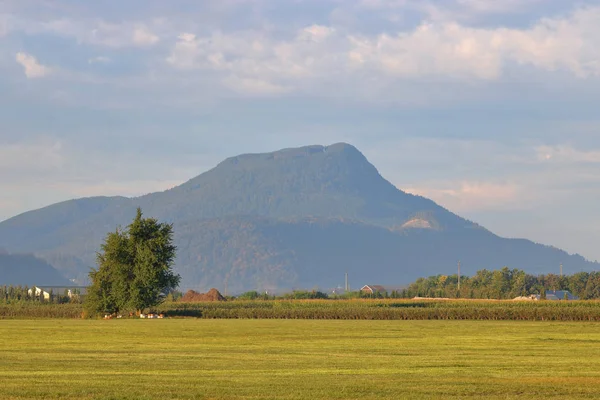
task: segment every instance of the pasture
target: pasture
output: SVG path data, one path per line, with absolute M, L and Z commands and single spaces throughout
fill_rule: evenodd
M 587 322 L 474 321 L 387 321 L 166 319 L 159 320 L 0 320 L 0 399 L 168 399 L 433 399 L 484 398 L 493 399 L 532 398 L 558 399 L 597 398 L 600 391 L 600 324 Z

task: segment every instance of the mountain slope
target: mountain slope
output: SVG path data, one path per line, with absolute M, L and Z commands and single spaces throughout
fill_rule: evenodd
M 290 288 L 334 287 L 343 285 L 345 272 L 349 273 L 351 284 L 355 287 L 370 283 L 408 283 L 422 276 L 455 273 L 457 260 L 461 260 L 462 274 L 470 275 L 481 269 L 499 269 L 506 265 L 538 274 L 549 272 L 563 262 L 571 272 L 596 266 L 579 256 L 572 256 L 558 249 L 536 244 L 526 240 L 502 239 L 486 231 L 472 230 L 460 235 L 433 230 L 415 230 L 408 232 L 396 232 L 381 227 L 336 219 L 311 218 L 289 221 L 259 217 L 229 217 L 192 222 L 176 227 L 178 245 L 186 247 L 178 259 L 179 271 L 185 282 L 194 282 L 200 288 L 215 286 L 231 292 L 237 292 L 251 288 L 273 289 L 278 288 Z
M 176 269 L 183 277 L 182 287 L 204 289 L 213 286 L 235 290 L 283 287 L 308 287 L 337 284 L 347 269 L 358 281 L 406 283 L 418 276 L 439 273 L 451 273 L 457 261 L 461 259 L 465 273 L 481 268 L 496 268 L 504 265 L 543 273 L 562 263 L 573 270 L 596 268 L 596 264 L 554 249 L 528 242 L 502 239 L 479 226 L 448 211 L 427 199 L 402 192 L 386 181 L 356 148 L 344 143 L 330 146 L 311 146 L 262 154 L 243 155 L 227 159 L 211 170 L 173 189 L 132 199 L 120 197 L 101 197 L 68 201 L 17 216 L 0 224 L 0 245 L 14 252 L 34 252 L 48 260 L 70 277 L 83 281 L 95 260 L 95 254 L 106 233 L 129 223 L 140 205 L 146 215 L 174 223 L 178 253 Z
M 348 218 L 383 226 L 390 227 L 403 224 L 414 212 L 428 210 L 449 228 L 463 225 L 464 221 L 427 199 L 402 192 L 385 180 L 357 149 L 347 144 L 337 144 L 328 147 L 320 146 L 311 146 L 295 149 L 288 149 L 272 153 L 244 155 L 227 159 L 212 170 L 195 178 L 176 188 L 161 194 L 145 196 L 139 200 L 151 214 L 175 220 L 186 220 L 191 214 L 201 218 L 213 218 L 228 215 L 260 215 L 280 218 L 310 216 Z
M 18 255 L 0 254 L 0 285 L 23 285 L 21 286 L 46 285 L 59 286 L 72 284 L 55 269 L 46 262 L 31 255 Z

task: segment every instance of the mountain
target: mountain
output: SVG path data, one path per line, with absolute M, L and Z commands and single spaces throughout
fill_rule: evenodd
M 182 287 L 204 290 L 214 286 L 231 292 L 252 289 L 329 287 L 341 284 L 346 271 L 356 286 L 368 283 L 407 283 L 420 276 L 441 273 L 452 274 L 457 261 L 461 260 L 463 273 L 468 274 L 482 268 L 497 268 L 506 265 L 535 273 L 551 272 L 562 262 L 567 270 L 595 269 L 599 265 L 557 249 L 522 240 L 503 239 L 474 223 L 457 216 L 428 199 L 403 192 L 384 179 L 356 148 L 347 144 L 336 144 L 331 146 L 311 146 L 261 154 L 250 154 L 229 158 L 211 170 L 173 189 L 136 198 L 100 197 L 72 200 L 20 215 L 0 223 L 0 245 L 14 252 L 33 252 L 47 260 L 67 276 L 83 282 L 95 260 L 95 254 L 107 232 L 131 222 L 139 205 L 145 214 L 174 224 L 178 255 L 176 269 L 182 276 Z
M 73 284 L 70 282 L 48 263 L 31 255 L 13 255 L 0 253 L 0 285 L 20 285 L 24 286 L 43 285 L 59 286 Z

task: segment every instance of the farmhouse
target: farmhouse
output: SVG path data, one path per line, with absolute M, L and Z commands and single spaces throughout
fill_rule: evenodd
M 363 293 L 373 294 L 380 293 L 382 294 L 387 293 L 387 289 L 384 286 L 380 285 L 365 285 L 359 290 Z

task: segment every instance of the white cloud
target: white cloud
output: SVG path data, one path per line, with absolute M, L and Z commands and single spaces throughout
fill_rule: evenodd
M 63 147 L 60 141 L 45 139 L 41 138 L 31 142 L 2 144 L 0 147 L 0 170 L 7 173 L 0 173 L 0 178 L 4 183 L 13 175 L 18 175 L 14 171 L 25 172 L 46 172 L 50 170 L 59 168 L 63 165 L 64 161 Z
M 111 62 L 111 59 L 108 57 L 102 56 L 99 56 L 95 57 L 88 59 L 88 63 L 91 64 L 107 64 Z
M 536 152 L 538 160 L 547 162 L 560 163 L 600 163 L 600 150 L 580 151 L 568 145 L 560 145 L 558 146 L 540 146 L 536 148 Z
M 160 30 L 160 22 L 143 24 L 136 21 L 127 21 L 116 23 L 108 22 L 101 19 L 89 19 L 64 17 L 60 18 L 39 20 L 13 17 L 11 27 L 16 32 L 21 32 L 31 35 L 44 35 L 49 34 L 74 39 L 79 43 L 115 48 L 138 47 L 149 47 L 159 42 L 160 38 L 156 30 Z M 2 25 L 2 17 L 0 13 L 0 28 Z
M 98 21 L 91 24 L 92 29 L 87 28 L 78 21 L 71 21 L 72 29 L 61 30 L 60 28 L 55 31 L 58 33 L 64 33 L 68 35 L 76 36 L 82 42 L 116 48 L 131 47 L 147 47 L 159 42 L 159 37 L 153 33 L 143 25 L 128 23 L 113 24 L 102 21 Z
M 424 23 L 412 32 L 395 35 L 381 34 L 375 39 L 351 37 L 354 47 L 349 53 L 349 59 L 356 64 L 371 67 L 396 76 L 411 77 L 427 75 L 436 75 L 456 77 L 473 77 L 481 79 L 496 79 L 500 77 L 506 65 L 513 63 L 532 66 L 542 70 L 551 71 L 562 69 L 581 77 L 600 74 L 600 7 L 580 9 L 565 18 L 551 19 L 543 19 L 529 29 L 489 28 L 469 28 L 456 23 Z
M 454 23 L 444 25 L 424 24 L 419 26 L 415 31 L 405 34 L 394 36 L 383 34 L 374 39 L 350 37 L 354 47 L 348 54 L 349 58 L 355 65 L 379 70 L 393 76 L 404 77 L 414 77 L 432 75 L 437 75 L 455 77 L 474 77 L 482 79 L 497 79 L 501 73 L 502 61 L 502 55 L 499 50 L 501 36 L 489 31 L 463 27 Z
M 159 41 L 159 37 L 154 34 L 144 27 L 136 27 L 133 32 L 133 43 L 139 46 L 150 46 L 155 44 Z
M 334 29 L 314 25 L 298 31 L 294 39 L 287 41 L 274 39 L 261 32 L 246 32 L 230 34 L 215 33 L 207 37 L 199 37 L 192 33 L 182 33 L 166 61 L 175 68 L 185 70 L 203 69 L 220 73 L 226 86 L 245 93 L 265 94 L 282 93 L 288 91 L 293 87 L 300 87 L 299 82 L 309 83 L 311 79 L 330 76 L 341 63 L 334 59 L 342 57 L 342 53 L 334 51 L 331 41 L 340 41 L 333 36 Z
M 267 95 L 272 95 L 281 94 L 289 91 L 291 88 L 282 86 L 265 81 L 255 79 L 232 77 L 225 79 L 225 84 L 232 90 L 244 94 Z
M 8 20 L 6 16 L 2 15 L 0 15 L 0 38 L 4 37 L 4 36 L 8 35 L 9 31 Z
M 167 59 L 167 62 L 177 68 L 182 69 L 192 69 L 198 65 L 198 60 L 202 55 L 200 47 L 201 44 L 196 41 L 196 35 L 191 33 L 183 33 L 178 36 L 178 41 L 175 45 L 170 55 Z
M 23 66 L 26 77 L 32 79 L 36 78 L 40 78 L 48 75 L 51 71 L 51 69 L 39 63 L 35 57 L 23 52 L 17 53 L 15 58 L 17 63 Z
M 508 13 L 516 13 L 533 6 L 537 3 L 544 1 L 542 0 L 457 0 L 457 5 L 470 11 L 485 14 Z
M 345 34 L 333 27 L 313 25 L 300 29 L 292 39 L 278 40 L 263 32 L 217 33 L 207 36 L 201 36 L 188 32 L 180 35 L 167 61 L 175 68 L 192 70 L 197 69 L 211 70 L 224 75 L 225 83 L 233 79 L 250 82 L 261 82 L 277 87 L 307 91 L 322 89 L 321 83 L 342 85 L 373 86 L 364 77 L 387 81 L 437 76 L 442 78 L 490 81 L 501 79 L 506 69 L 524 65 L 546 71 L 567 71 L 581 79 L 600 74 L 600 7 L 577 9 L 563 18 L 543 19 L 527 29 L 468 27 L 455 22 L 424 22 L 413 30 L 394 34 L 384 33 L 374 36 Z M 472 7 L 494 6 L 486 2 L 473 2 Z
M 509 56 L 519 63 L 532 65 L 538 68 L 552 71 L 561 68 L 568 70 L 581 77 L 592 75 L 600 75 L 600 8 L 579 9 L 566 19 L 544 19 L 528 31 L 508 30 L 504 32 L 505 44 L 509 52 Z
M 455 212 L 470 212 L 486 210 L 518 209 L 522 208 L 527 195 L 522 188 L 513 183 L 476 182 L 468 181 L 456 182 L 434 183 L 424 186 L 405 188 L 403 190 L 409 193 L 420 195 L 431 199 L 451 210 Z
M 320 42 L 324 40 L 328 37 L 335 32 L 335 29 L 330 27 L 318 25 L 313 25 L 303 29 L 299 32 L 298 37 L 301 40 L 305 40 L 309 41 Z

